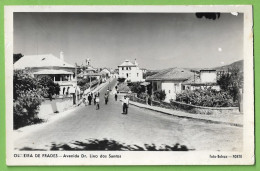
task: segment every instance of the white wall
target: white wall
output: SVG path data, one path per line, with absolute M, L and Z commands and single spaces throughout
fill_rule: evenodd
M 176 98 L 176 94 L 181 92 L 181 83 L 176 81 L 177 82 L 173 81 L 175 82 L 162 82 L 162 86 L 161 89 L 164 90 L 165 90 L 166 96 L 165 101 L 167 102 L 171 101 L 169 100 L 171 99 L 175 100 Z
M 216 83 L 217 79 L 217 75 L 215 71 L 209 72 L 208 72 L 204 71 L 206 72 L 201 72 L 200 75 L 201 83 Z
M 143 81 L 143 75 L 142 70 L 141 70 L 137 67 L 128 67 L 128 71 L 125 66 L 123 71 L 122 68 L 124 67 L 119 67 L 119 77 L 124 78 L 126 78 L 128 80 L 133 81 L 131 82 Z

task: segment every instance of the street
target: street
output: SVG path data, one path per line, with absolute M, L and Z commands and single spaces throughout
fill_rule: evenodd
M 154 144 L 154 146 L 159 147 L 164 144 L 167 145 L 172 146 L 178 143 L 185 146 L 191 150 L 233 151 L 242 150 L 242 138 L 243 128 L 217 124 L 213 124 L 189 119 L 185 119 L 167 115 L 161 113 L 139 108 L 134 106 L 129 106 L 128 115 L 122 114 L 122 105 L 120 100 L 123 96 L 118 96 L 118 101 L 115 100 L 111 90 L 108 103 L 109 104 L 105 105 L 104 98 L 104 94 L 107 90 L 108 87 L 113 88 L 116 83 L 116 78 L 100 91 L 100 108 L 98 111 L 94 105 L 88 106 L 82 105 L 63 117 L 50 123 L 43 123 L 38 128 L 23 136 L 19 136 L 16 140 L 14 145 L 16 150 L 33 149 L 44 149 L 48 150 L 52 147 L 61 144 L 70 144 L 76 141 L 84 142 L 89 139 L 100 140 L 106 139 L 129 145 L 136 145 L 142 147 L 146 144 L 150 145 Z

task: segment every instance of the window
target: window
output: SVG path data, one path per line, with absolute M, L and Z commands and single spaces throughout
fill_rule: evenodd
M 137 78 L 139 74 L 140 73 L 137 73 Z
M 122 67 L 122 70 L 124 70 L 124 67 Z
M 171 93 L 170 89 L 169 92 L 170 93 Z

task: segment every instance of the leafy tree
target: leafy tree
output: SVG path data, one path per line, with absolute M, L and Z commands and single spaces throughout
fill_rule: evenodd
M 60 87 L 59 84 L 55 83 L 54 82 L 51 78 L 52 77 L 46 76 L 44 76 L 40 78 L 39 81 L 40 85 L 41 85 L 46 88 L 47 92 L 47 95 L 43 96 L 46 97 L 50 98 L 50 100 L 52 100 L 52 96 L 54 95 L 58 95 L 60 91 Z
M 32 77 L 30 73 L 29 72 L 24 70 L 19 70 L 21 71 L 14 71 L 13 82 L 13 125 L 14 129 L 18 129 L 19 128 L 27 125 L 36 123 L 41 121 L 37 116 L 40 104 L 44 100 L 43 97 L 46 93 L 46 89 L 39 82 L 36 78 Z
M 155 100 L 157 100 L 161 101 L 165 100 L 166 95 L 165 90 L 158 90 L 154 92 L 154 96 Z
M 137 95 L 141 94 L 141 93 L 145 92 L 145 89 L 143 85 L 142 87 L 140 82 L 130 82 L 132 83 L 128 83 L 129 89 L 130 87 L 131 92 L 137 93 Z
M 242 88 L 243 88 L 243 77 L 241 73 L 240 72 L 239 68 L 234 68 L 236 67 L 229 69 L 227 73 L 223 74 L 217 81 L 217 82 L 220 86 L 221 90 L 226 91 L 231 95 L 232 95 L 233 99 L 234 102 L 238 100 L 239 96 L 239 89 Z
M 122 83 L 127 79 L 123 78 L 119 78 L 116 80 L 120 83 Z

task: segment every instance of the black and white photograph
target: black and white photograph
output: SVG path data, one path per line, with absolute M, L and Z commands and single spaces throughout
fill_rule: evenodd
M 76 7 L 29 7 L 6 7 L 6 45 L 7 49 L 6 56 L 7 147 L 7 160 L 10 165 L 115 165 L 194 164 L 254 164 L 254 108 L 253 81 L 252 10 L 250 6 L 213 6 L 149 7 L 80 7 L 78 11 Z

